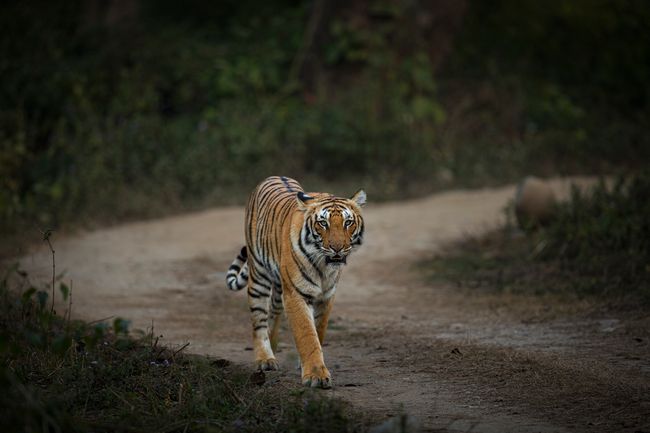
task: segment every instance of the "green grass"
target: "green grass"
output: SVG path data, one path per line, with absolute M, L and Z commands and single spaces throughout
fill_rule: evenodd
M 584 194 L 575 189 L 569 201 L 559 205 L 552 223 L 540 230 L 523 232 L 509 225 L 480 237 L 469 238 L 452 246 L 451 251 L 421 264 L 431 278 L 455 282 L 460 286 L 476 289 L 505 291 L 515 293 L 552 293 L 627 299 L 648 303 L 650 299 L 650 201 L 650 173 L 645 172 L 629 178 L 621 179 L 611 188 L 602 183 Z
M 301 388 L 291 389 L 264 380 L 246 369 L 223 360 L 184 354 L 182 348 L 163 347 L 153 333 L 129 332 L 127 320 L 116 319 L 111 323 L 87 323 L 75 321 L 51 311 L 48 292 L 32 288 L 26 275 L 13 267 L 2 280 L 0 288 L 0 431 L 11 432 L 221 432 L 237 431 L 260 432 L 321 432 L 332 431 L 349 432 L 362 430 L 360 417 L 350 418 L 350 408 L 341 401 L 324 397 L 316 391 Z M 67 297 L 69 291 L 65 285 L 60 285 L 61 296 Z

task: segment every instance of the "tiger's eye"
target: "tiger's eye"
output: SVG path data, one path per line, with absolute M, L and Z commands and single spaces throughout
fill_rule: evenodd
M 348 220 L 346 221 L 345 222 L 344 227 L 347 228 L 351 226 L 353 222 L 353 220 Z
M 328 227 L 327 226 L 327 222 L 325 220 L 321 220 L 317 222 L 320 224 L 318 225 L 320 225 L 324 228 Z

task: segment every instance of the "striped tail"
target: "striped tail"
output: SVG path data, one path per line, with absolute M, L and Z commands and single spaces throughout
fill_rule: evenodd
M 248 284 L 248 265 L 246 261 L 247 259 L 247 247 L 244 246 L 229 268 L 226 277 L 226 284 L 229 289 L 235 291 L 243 289 Z

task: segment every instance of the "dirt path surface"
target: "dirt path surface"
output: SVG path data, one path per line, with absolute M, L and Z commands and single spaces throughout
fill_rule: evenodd
M 514 193 L 514 186 L 494 189 L 449 192 L 411 201 L 367 206 L 365 214 L 367 228 L 366 243 L 350 260 L 339 287 L 324 355 L 336 387 L 326 392 L 345 399 L 379 417 L 390 417 L 404 411 L 414 417 L 424 431 L 523 432 L 604 431 L 650 432 L 650 321 L 640 313 L 631 316 L 583 305 L 565 306 L 540 298 L 461 292 L 454 287 L 427 283 L 413 265 L 421 258 L 440 251 L 449 241 L 468 234 L 478 234 L 500 223 L 503 208 Z M 224 272 L 243 243 L 243 208 L 232 207 L 106 229 L 66 239 L 55 239 L 57 269 L 66 270 L 64 281 L 73 281 L 73 315 L 91 321 L 115 315 L 131 319 L 135 328 L 148 329 L 154 321 L 155 332 L 174 345 L 190 342 L 190 350 L 252 365 L 249 316 L 245 291 L 233 293 L 224 288 Z M 279 357 L 283 370 L 270 376 L 298 386 L 297 359 L 288 330 L 282 334 Z M 51 256 L 44 247 L 21 259 L 22 267 L 34 277 L 46 281 L 51 271 Z M 567 190 L 567 183 L 554 180 L 553 187 L 563 195 Z

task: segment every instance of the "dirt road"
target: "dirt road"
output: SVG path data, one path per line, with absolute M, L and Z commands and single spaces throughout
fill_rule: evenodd
M 396 415 L 402 410 L 413 416 L 425 431 L 530 432 L 591 431 L 650 431 L 650 336 L 648 316 L 609 311 L 586 304 L 563 305 L 549 299 L 461 292 L 455 287 L 426 283 L 413 265 L 424 255 L 429 256 L 460 236 L 479 233 L 498 224 L 503 217 L 501 211 L 514 192 L 514 186 L 494 189 L 449 192 L 411 201 L 367 206 L 365 213 L 367 228 L 366 243 L 350 260 L 339 286 L 325 353 L 336 387 L 329 392 L 381 417 Z M 94 320 L 116 315 L 132 320 L 134 328 L 147 329 L 154 323 L 155 331 L 171 344 L 190 342 L 191 352 L 208 354 L 252 365 L 250 326 L 245 291 L 233 293 L 224 288 L 224 272 L 243 243 L 243 209 L 234 207 L 115 227 L 64 239 L 55 238 L 57 269 L 66 270 L 64 281 L 73 281 L 73 316 Z M 299 385 L 297 360 L 289 332 L 284 330 L 279 357 L 283 370 L 276 377 Z M 48 280 L 51 270 L 50 253 L 44 247 L 23 258 L 22 265 L 34 278 Z M 554 181 L 557 191 L 567 191 L 565 182 Z

